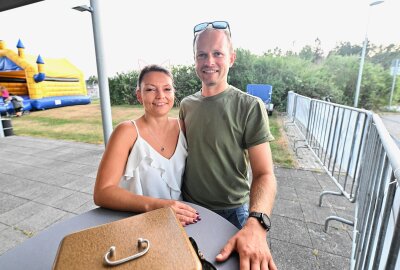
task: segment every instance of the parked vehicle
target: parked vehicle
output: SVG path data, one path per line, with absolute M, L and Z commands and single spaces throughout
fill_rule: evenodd
M 259 97 L 263 102 L 268 113 L 268 115 L 272 115 L 273 113 L 274 105 L 272 102 L 272 85 L 264 84 L 248 84 L 246 88 L 247 93 L 254 96 Z

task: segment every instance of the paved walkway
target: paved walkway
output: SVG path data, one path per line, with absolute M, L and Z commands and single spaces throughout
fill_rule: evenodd
M 97 169 L 104 147 L 96 145 L 18 136 L 12 136 L 0 139 L 0 255 L 53 224 L 80 214 L 96 207 L 91 200 Z M 271 250 L 279 269 L 349 269 L 350 261 L 352 228 L 337 222 L 331 222 L 328 233 L 323 232 L 324 219 L 328 216 L 336 214 L 353 220 L 354 206 L 341 197 L 325 197 L 322 207 L 318 207 L 319 194 L 324 189 L 337 189 L 315 161 L 310 161 L 311 154 L 305 149 L 298 153 L 303 156 L 299 161 L 299 169 L 275 168 L 278 185 L 278 194 L 272 217 L 272 229 L 269 234 Z M 289 137 L 291 145 L 294 137 Z
M 383 114 L 380 114 L 380 116 L 384 124 L 388 131 L 399 147 L 400 147 L 400 113 L 387 113 Z

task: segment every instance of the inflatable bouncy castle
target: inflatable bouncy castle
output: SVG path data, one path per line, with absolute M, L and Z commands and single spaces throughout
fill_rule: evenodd
M 25 48 L 20 39 L 17 45 L 17 52 L 6 48 L 5 42 L 0 40 L 0 85 L 4 86 L 10 94 L 20 96 L 24 98 L 24 110 L 35 110 L 90 103 L 90 99 L 87 93 L 84 77 L 82 72 L 75 66 L 66 59 L 49 59 L 25 54 Z M 2 109 L 7 111 L 6 104 L 0 105 L 0 114 Z

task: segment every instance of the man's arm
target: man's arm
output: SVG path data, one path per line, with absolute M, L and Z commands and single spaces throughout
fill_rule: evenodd
M 227 259 L 233 250 L 238 251 L 240 258 L 240 269 L 277 269 L 270 252 L 266 239 L 267 232 L 257 219 L 253 218 L 249 218 L 243 228 L 236 234 L 232 237 L 221 251 L 216 257 L 217 261 L 223 261 Z M 261 212 L 271 216 L 276 193 L 276 180 L 273 171 L 273 166 L 271 150 L 268 142 L 254 146 L 248 149 L 250 162 L 252 170 L 253 176 L 250 192 L 250 202 L 249 211 Z

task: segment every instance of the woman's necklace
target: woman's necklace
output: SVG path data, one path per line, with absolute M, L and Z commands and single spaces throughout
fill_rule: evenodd
M 158 139 L 154 134 L 150 127 L 149 126 L 147 127 L 150 134 L 157 142 L 161 147 L 160 149 L 162 153 L 165 149 L 164 143 L 161 143 Z M 168 124 L 167 126 L 167 131 L 168 129 Z

